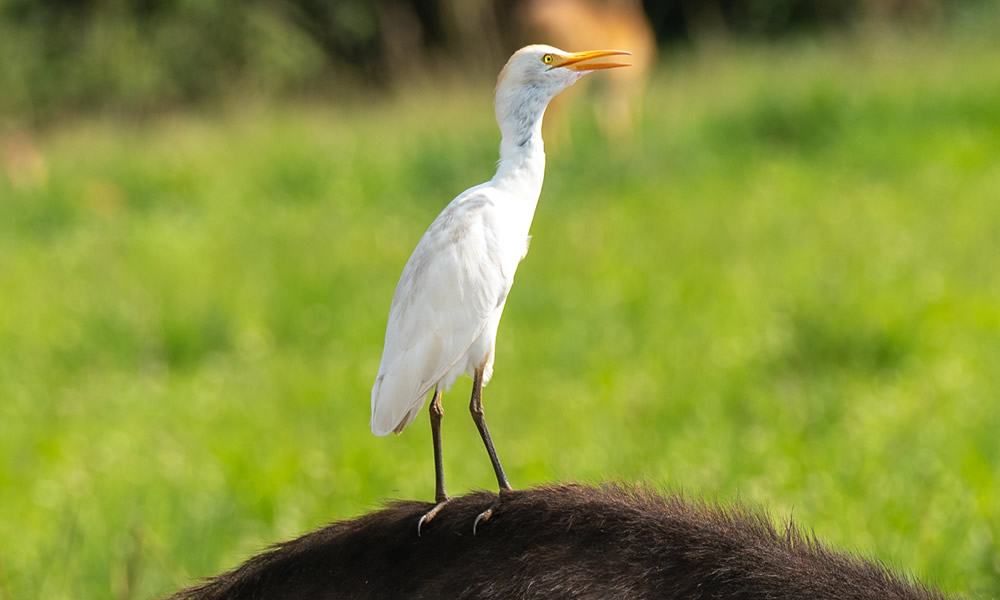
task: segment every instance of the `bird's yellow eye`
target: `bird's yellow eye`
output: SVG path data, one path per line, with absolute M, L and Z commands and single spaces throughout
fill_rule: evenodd
M 545 54 L 542 58 L 542 62 L 546 64 L 552 64 L 554 60 L 554 56 L 551 54 Z

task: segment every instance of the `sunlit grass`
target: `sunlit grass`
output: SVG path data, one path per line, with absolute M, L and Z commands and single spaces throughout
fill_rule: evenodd
M 794 518 L 836 545 L 878 556 L 950 591 L 1000 595 L 1000 105 L 996 44 L 941 32 L 913 38 L 854 37 L 776 47 L 721 47 L 667 58 L 649 93 L 641 134 L 634 146 L 608 149 L 584 110 L 573 123 L 572 143 L 550 148 L 546 183 L 533 228 L 534 237 L 501 324 L 495 377 L 485 395 L 488 417 L 509 477 L 519 487 L 557 480 L 634 479 L 700 496 L 757 503 Z M 427 224 L 454 194 L 491 176 L 497 145 L 489 81 L 463 89 L 425 91 L 353 109 L 246 107 L 210 116 L 181 115 L 138 126 L 98 120 L 56 129 L 40 139 L 48 176 L 20 186 L 0 177 L 0 596 L 12 598 L 151 597 L 233 565 L 268 544 L 373 508 L 387 498 L 432 498 L 431 452 L 425 417 L 399 437 L 375 438 L 368 431 L 369 390 L 378 363 L 387 310 L 400 269 Z M 445 461 L 452 493 L 495 485 L 466 405 L 469 383 L 463 379 L 445 399 Z

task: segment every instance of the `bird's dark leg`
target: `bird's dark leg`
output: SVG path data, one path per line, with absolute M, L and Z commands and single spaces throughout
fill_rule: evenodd
M 435 480 L 436 486 L 435 501 L 439 504 L 448 500 L 448 496 L 445 489 L 441 437 L 441 424 L 443 416 L 443 408 L 441 402 L 442 393 L 436 388 L 432 401 L 429 407 L 435 468 Z
M 485 420 L 482 402 L 482 381 L 483 373 L 482 369 L 477 369 L 474 374 L 474 378 L 470 406 L 470 412 L 483 440 L 492 463 L 500 489 L 511 489 L 496 452 Z
M 441 404 L 441 389 L 435 388 L 434 395 L 429 407 L 435 466 L 435 477 L 436 489 L 435 498 L 436 506 L 423 516 L 418 523 L 418 538 L 420 535 L 422 526 L 426 523 L 430 522 L 450 499 L 445 490 L 441 438 L 441 423 L 443 415 L 443 408 Z
M 470 406 L 470 412 L 484 442 L 497 478 L 500 494 L 494 503 L 476 518 L 473 527 L 473 534 L 475 535 L 477 526 L 480 522 L 489 520 L 495 508 L 499 505 L 504 493 L 512 491 L 496 452 L 485 420 L 482 402 L 482 387 L 483 371 L 481 367 L 475 371 Z

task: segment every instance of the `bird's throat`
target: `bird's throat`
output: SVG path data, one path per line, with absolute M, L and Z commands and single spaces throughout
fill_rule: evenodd
M 542 117 L 544 112 L 543 108 L 535 114 L 527 115 L 507 123 L 508 127 L 501 127 L 502 137 L 500 148 L 500 158 L 497 171 L 497 177 L 503 176 L 508 173 L 521 172 L 523 177 L 529 174 L 537 175 L 539 187 L 544 170 L 545 159 L 544 144 L 542 137 Z
M 518 93 L 508 94 L 498 93 L 496 111 L 497 120 L 502 136 L 500 147 L 500 158 L 493 184 L 510 192 L 512 197 L 524 200 L 524 210 L 529 222 L 540 193 L 544 176 L 545 156 L 542 134 L 542 122 L 549 97 L 535 93 L 528 93 L 521 87 Z
M 527 130 L 517 131 L 514 136 L 505 135 L 501 143 L 500 158 L 493 181 L 499 186 L 516 193 L 519 198 L 531 199 L 532 209 L 540 193 L 544 177 L 545 161 L 544 146 L 541 133 L 541 118 Z
M 544 148 L 541 132 L 543 116 L 549 99 L 536 93 L 526 93 L 526 88 L 518 88 L 519 93 L 507 94 L 498 94 L 496 112 L 497 122 L 502 135 L 500 154 L 501 163 L 519 163 L 524 160 L 533 158 L 537 155 L 544 156 Z

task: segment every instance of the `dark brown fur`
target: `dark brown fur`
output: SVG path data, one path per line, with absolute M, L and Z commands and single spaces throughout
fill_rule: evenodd
M 830 550 L 792 525 L 776 528 L 764 514 L 739 507 L 724 508 L 617 486 L 566 485 L 513 492 L 473 537 L 472 522 L 497 496 L 482 492 L 455 499 L 417 537 L 417 520 L 433 505 L 407 500 L 353 520 L 335 523 L 253 557 L 237 569 L 175 594 L 172 600 L 247 599 L 511 599 L 528 598 L 621 599 L 765 598 L 770 599 L 940 599 L 946 596 L 892 572 L 880 564 Z

